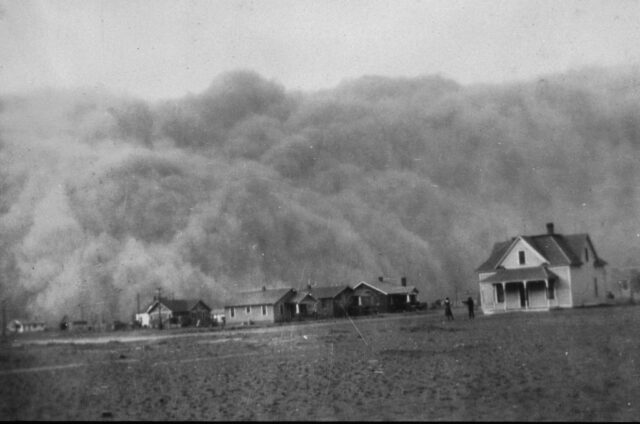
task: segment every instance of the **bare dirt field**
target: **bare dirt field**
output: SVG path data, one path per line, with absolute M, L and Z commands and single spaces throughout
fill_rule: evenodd
M 640 415 L 640 306 L 616 306 L 536 313 L 515 313 L 466 319 L 464 311 L 458 310 L 454 322 L 444 322 L 441 310 L 422 314 L 404 314 L 353 321 L 341 320 L 313 325 L 283 325 L 259 330 L 200 332 L 189 335 L 148 330 L 118 341 L 77 339 L 77 343 L 64 343 L 58 334 L 14 338 L 0 347 L 0 418 L 4 420 L 405 420 L 505 420 L 637 421 Z

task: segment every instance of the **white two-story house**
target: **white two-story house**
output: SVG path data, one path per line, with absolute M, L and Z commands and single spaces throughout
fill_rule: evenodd
M 508 241 L 496 243 L 488 259 L 475 270 L 478 274 L 482 309 L 485 314 L 508 311 L 548 310 L 555 307 L 566 308 L 604 303 L 606 294 L 606 262 L 599 257 L 588 234 L 580 234 L 564 235 L 555 233 L 553 223 L 547 223 L 547 234 L 515 237 Z

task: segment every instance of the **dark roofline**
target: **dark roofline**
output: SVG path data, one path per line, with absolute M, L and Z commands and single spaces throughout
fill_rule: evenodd
M 312 287 L 310 291 L 306 291 L 311 294 L 316 298 L 319 299 L 325 299 L 329 298 L 334 299 L 345 291 L 350 290 L 354 290 L 348 285 L 340 285 L 336 286 L 324 286 Z M 320 296 L 317 294 L 317 290 L 320 290 L 321 294 L 324 291 L 328 291 L 331 289 L 336 289 L 333 295 L 324 296 Z
M 287 296 L 298 293 L 295 289 L 291 288 L 282 288 L 278 289 L 270 289 L 256 290 L 248 292 L 241 292 L 236 294 L 232 299 L 224 303 L 224 308 L 239 307 L 262 305 L 273 305 L 281 300 Z M 248 301 L 242 299 L 247 299 L 249 295 L 254 295 L 260 293 L 271 292 L 275 292 L 277 291 L 283 291 L 282 295 L 275 300 L 267 302 L 262 302 L 256 303 L 256 301 Z M 249 303 L 241 303 L 244 301 Z
M 550 260 L 535 245 L 537 239 L 549 238 L 556 244 L 562 254 L 567 260 L 566 266 L 581 266 L 585 263 L 581 260 L 580 252 L 574 252 L 572 247 L 567 238 L 579 238 L 584 237 L 594 253 L 594 266 L 599 267 L 607 265 L 606 261 L 599 257 L 588 233 L 566 234 L 554 233 L 545 233 L 533 235 L 521 235 L 504 242 L 495 242 L 489 257 L 480 266 L 475 269 L 476 273 L 494 272 L 497 268 L 497 264 L 504 259 L 505 255 L 509 252 L 516 241 L 521 239 L 531 246 L 531 248 L 548 261 Z M 559 264 L 549 264 L 556 267 Z

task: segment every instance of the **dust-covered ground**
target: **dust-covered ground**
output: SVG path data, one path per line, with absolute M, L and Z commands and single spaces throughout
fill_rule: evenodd
M 34 339 L 17 337 L 2 346 L 0 355 L 0 418 L 6 420 L 332 420 L 595 420 L 636 421 L 640 415 L 640 330 L 640 306 L 618 306 L 535 313 L 515 313 L 467 319 L 463 310 L 456 311 L 456 321 L 444 323 L 441 311 L 353 320 L 339 320 L 311 325 L 283 325 L 255 331 L 222 331 L 104 343 L 65 343 L 33 344 Z M 143 334 L 151 336 L 163 335 L 151 330 Z

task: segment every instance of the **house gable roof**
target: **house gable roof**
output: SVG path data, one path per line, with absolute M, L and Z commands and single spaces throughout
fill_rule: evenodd
M 297 292 L 289 301 L 289 302 L 301 304 L 299 303 L 306 303 L 311 302 L 316 303 L 317 299 L 312 293 L 306 292 Z
M 294 289 L 289 289 L 286 288 L 282 289 L 274 289 L 260 290 L 248 292 L 238 293 L 227 302 L 225 303 L 225 307 L 249 306 L 258 305 L 272 305 L 282 300 L 288 300 L 287 298 L 293 297 L 296 293 Z
M 605 261 L 598 257 L 587 233 L 583 234 L 564 235 L 555 233 L 530 236 L 524 236 L 513 238 L 508 241 L 495 243 L 489 258 L 476 269 L 477 273 L 492 272 L 496 270 L 505 256 L 516 243 L 520 239 L 524 240 L 544 258 L 548 262 L 549 266 L 579 266 L 583 264 L 580 258 L 580 253 L 588 242 L 594 254 L 594 263 L 597 267 L 606 265 Z
M 418 293 L 418 289 L 413 286 L 407 286 L 397 285 L 386 282 L 381 282 L 369 283 L 362 281 L 356 284 L 352 287 L 355 291 L 359 286 L 365 285 L 370 288 L 374 290 L 379 292 L 384 295 L 393 295 L 402 294 L 404 295 L 412 293 Z
M 571 249 L 579 255 L 583 251 L 585 247 L 589 246 L 594 255 L 595 265 L 598 266 L 603 266 L 608 263 L 602 259 L 598 256 L 591 240 L 588 234 L 576 234 L 574 235 L 569 235 L 565 237 L 566 240 Z
M 165 308 L 172 312 L 188 312 L 194 309 L 198 304 L 202 304 L 206 309 L 211 310 L 209 306 L 201 300 L 197 299 L 172 299 L 160 298 L 160 302 L 163 308 Z M 158 304 L 158 300 L 155 300 L 147 307 L 146 312 L 149 313 L 155 310 Z
M 531 251 L 538 256 L 541 261 L 544 262 L 548 260 L 538 249 L 532 239 L 532 237 L 525 236 L 521 236 L 515 238 L 498 262 L 498 263 L 502 263 L 508 255 L 516 246 L 520 240 L 527 246 L 528 246 Z
M 341 294 L 345 291 L 352 291 L 351 287 L 344 285 L 339 286 L 332 286 L 316 287 L 312 287 L 311 293 L 316 299 L 320 299 L 335 298 Z
M 488 259 L 477 268 L 475 272 L 491 272 L 495 270 L 501 258 L 503 258 L 515 239 L 503 242 L 496 242 L 493 247 Z

